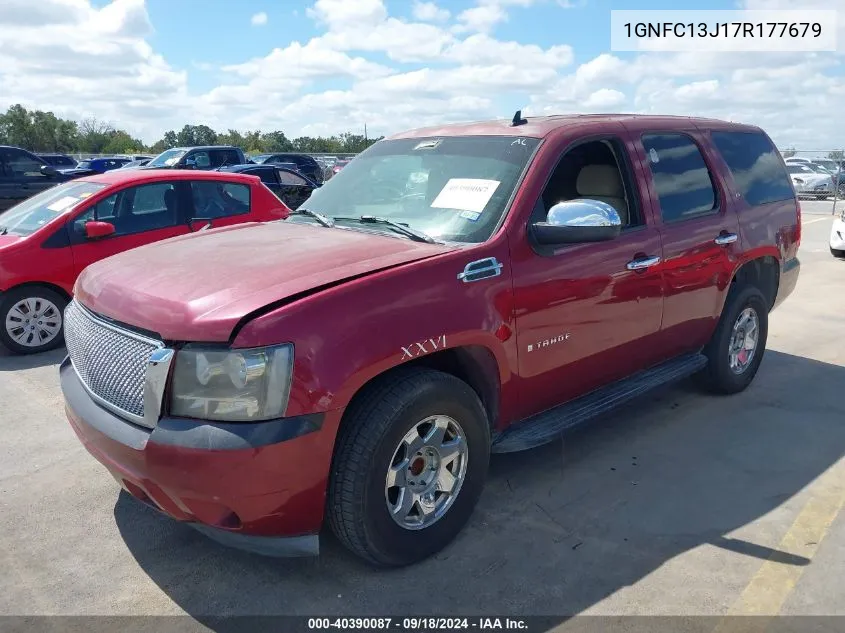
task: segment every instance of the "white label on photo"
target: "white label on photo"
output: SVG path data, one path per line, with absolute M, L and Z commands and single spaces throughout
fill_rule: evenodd
M 78 202 L 78 198 L 70 196 L 66 196 L 57 200 L 51 204 L 46 208 L 51 211 L 58 212 L 62 211 L 66 209 L 77 202 Z
M 480 179 L 467 179 L 455 178 L 448 181 L 431 205 L 432 208 L 445 208 L 478 213 L 482 212 L 500 183 L 501 181 Z

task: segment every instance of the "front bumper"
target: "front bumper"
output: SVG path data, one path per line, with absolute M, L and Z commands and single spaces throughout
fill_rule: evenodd
M 830 242 L 830 248 L 837 250 L 841 250 L 845 251 L 845 221 L 840 217 L 835 218 L 831 229 Z
M 794 184 L 796 192 L 799 197 L 808 196 L 813 196 L 822 195 L 829 196 L 833 195 L 834 188 L 832 183 L 819 183 L 817 184 L 806 184 L 802 185 Z
M 89 452 L 106 467 L 122 487 L 135 498 L 225 544 L 263 554 L 281 556 L 315 555 L 319 552 L 318 533 L 322 525 L 326 488 L 335 433 L 341 412 L 337 411 L 252 424 L 223 424 L 164 417 L 152 431 L 128 422 L 97 404 L 86 391 L 68 358 L 60 365 L 60 379 L 69 422 Z

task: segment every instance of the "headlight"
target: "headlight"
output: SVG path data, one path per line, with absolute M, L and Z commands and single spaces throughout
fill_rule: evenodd
M 237 350 L 187 347 L 178 352 L 173 373 L 170 413 L 175 416 L 196 418 L 215 421 L 252 422 L 282 417 L 289 399 L 293 360 L 293 345 L 287 344 L 271 347 Z

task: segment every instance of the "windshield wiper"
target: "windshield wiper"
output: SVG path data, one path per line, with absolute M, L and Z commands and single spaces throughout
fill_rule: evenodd
M 356 221 L 365 224 L 379 224 L 387 226 L 415 241 L 433 244 L 438 243 L 435 239 L 423 232 L 401 223 L 395 222 L 386 218 L 368 215 L 363 215 L 358 217 L 335 217 L 334 220 L 351 221 Z
M 8 233 L 8 228 L 3 226 L 0 226 L 0 236 L 5 235 Z
M 292 212 L 292 216 L 294 214 L 304 215 L 315 219 L 320 224 L 326 227 L 330 228 L 334 227 L 334 221 L 329 217 L 321 213 L 305 208 L 300 207 L 300 208 Z

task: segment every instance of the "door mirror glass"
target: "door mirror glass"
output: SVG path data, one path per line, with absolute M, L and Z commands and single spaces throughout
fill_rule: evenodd
M 88 239 L 98 239 L 113 235 L 116 231 L 115 226 L 111 223 L 99 221 L 90 221 L 85 223 L 85 234 Z
M 536 222 L 531 225 L 531 231 L 535 240 L 542 245 L 550 245 L 607 241 L 614 239 L 620 234 L 622 225 L 620 216 L 614 207 L 602 201 L 593 199 L 576 199 L 555 204 L 549 211 L 545 222 Z
M 184 166 L 189 169 L 195 169 L 197 164 L 195 159 L 189 158 L 184 161 Z

